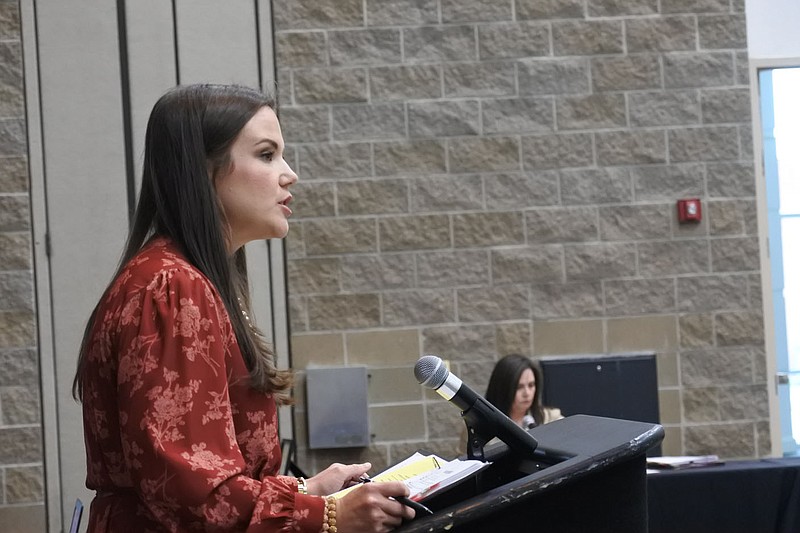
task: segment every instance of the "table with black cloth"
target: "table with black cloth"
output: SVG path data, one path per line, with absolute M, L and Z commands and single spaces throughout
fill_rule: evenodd
M 679 470 L 663 471 L 647 475 L 649 533 L 771 533 L 800 533 L 800 457 L 744 461 L 729 461 L 723 465 Z

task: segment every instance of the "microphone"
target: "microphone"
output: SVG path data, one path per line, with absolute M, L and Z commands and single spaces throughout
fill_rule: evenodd
M 419 359 L 414 368 L 415 377 L 422 386 L 435 390 L 440 395 L 460 408 L 469 432 L 468 453 L 469 457 L 483 459 L 483 445 L 496 436 L 521 456 L 531 456 L 539 445 L 534 437 L 520 427 L 493 405 L 466 385 L 446 368 L 441 358 L 433 355 L 425 355 Z

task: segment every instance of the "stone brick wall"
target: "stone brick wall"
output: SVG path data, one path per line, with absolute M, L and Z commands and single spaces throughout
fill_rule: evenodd
M 33 530 L 34 524 L 40 528 L 44 527 L 43 453 L 41 443 L 41 420 L 39 402 L 39 368 L 37 355 L 28 173 L 19 7 L 17 1 L 0 1 L 0 522 L 10 531 Z
M 537 356 L 653 350 L 658 354 L 661 420 L 666 429 L 665 454 L 717 453 L 728 458 L 761 456 L 770 452 L 744 9 L 742 0 L 274 0 L 280 110 L 291 163 L 300 176 L 288 246 L 293 359 L 300 376 L 296 417 L 300 447 L 306 444 L 301 370 L 309 364 L 369 366 L 372 446 L 347 452 L 301 450 L 301 464 L 313 472 L 331 460 L 370 459 L 379 468 L 420 447 L 449 454 L 459 443 L 461 427 L 456 410 L 418 387 L 410 370 L 421 353 L 436 353 L 451 361 L 454 370 L 477 389 L 484 388 L 496 358 L 513 350 Z M 685 197 L 701 197 L 705 215 L 701 225 L 678 225 L 674 202 Z

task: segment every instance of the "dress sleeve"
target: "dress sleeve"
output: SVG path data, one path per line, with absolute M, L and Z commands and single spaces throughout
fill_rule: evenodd
M 123 453 L 134 490 L 155 518 L 168 530 L 245 530 L 249 532 L 299 531 L 316 533 L 322 529 L 324 498 L 298 494 L 296 479 L 284 476 L 256 475 L 238 446 L 229 390 L 229 380 L 236 375 L 232 358 L 241 356 L 235 346 L 228 317 L 207 281 L 196 273 L 179 270 L 160 272 L 145 289 L 128 297 L 120 322 L 117 392 Z

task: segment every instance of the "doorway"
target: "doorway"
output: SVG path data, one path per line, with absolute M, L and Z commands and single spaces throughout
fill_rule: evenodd
M 767 234 L 771 304 L 772 321 L 767 321 L 767 337 L 774 339 L 775 383 L 782 455 L 799 455 L 800 431 L 800 326 L 800 221 L 800 98 L 800 67 L 777 68 L 763 68 L 758 71 L 763 158 L 764 188 L 766 194 Z

